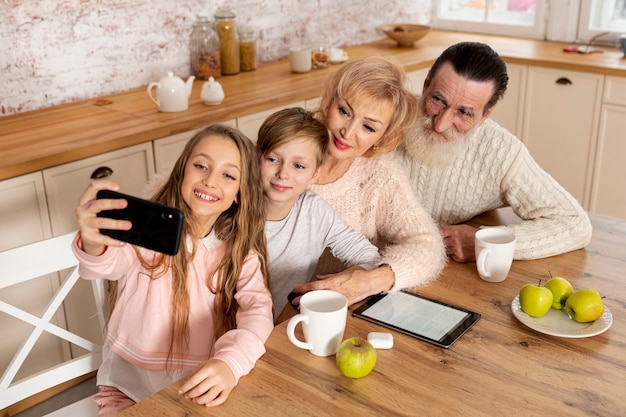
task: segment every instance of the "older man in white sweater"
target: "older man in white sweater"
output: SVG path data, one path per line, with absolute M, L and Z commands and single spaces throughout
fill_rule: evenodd
M 405 166 L 423 206 L 440 225 L 449 257 L 459 262 L 474 261 L 474 236 L 476 229 L 462 223 L 481 213 L 499 207 L 510 206 L 523 222 L 505 226 L 517 235 L 514 259 L 533 259 L 551 256 L 581 248 L 589 243 L 592 228 L 587 215 L 575 198 L 571 195 L 537 164 L 521 141 L 489 118 L 498 100 L 503 96 L 508 80 L 505 63 L 491 48 L 481 43 L 463 42 L 447 48 L 432 66 L 425 81 L 420 103 L 421 114 L 417 123 L 407 134 L 396 154 Z

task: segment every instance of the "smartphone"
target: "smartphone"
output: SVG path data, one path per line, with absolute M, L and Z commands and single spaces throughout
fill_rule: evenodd
M 100 211 L 96 216 L 129 221 L 133 224 L 131 230 L 122 230 L 100 229 L 101 233 L 122 241 L 170 255 L 175 255 L 179 250 L 184 219 L 184 215 L 181 210 L 140 198 L 109 190 L 100 190 L 97 194 L 97 199 L 125 199 L 128 203 L 127 208 Z

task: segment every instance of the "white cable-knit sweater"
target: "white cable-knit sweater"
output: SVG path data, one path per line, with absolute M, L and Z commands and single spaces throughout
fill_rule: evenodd
M 522 142 L 491 119 L 487 119 L 478 129 L 477 133 L 470 141 L 469 149 L 465 155 L 456 159 L 444 168 L 429 168 L 410 158 L 403 143 L 396 153 L 409 174 L 421 203 L 440 225 L 450 225 L 462 223 L 481 213 L 499 207 L 510 206 L 523 221 L 519 224 L 505 226 L 517 236 L 514 259 L 533 259 L 551 256 L 581 248 L 587 245 L 591 239 L 592 228 L 587 214 L 573 196 L 560 185 L 535 162 Z M 413 139 L 409 130 L 405 139 L 407 144 Z
M 356 158 L 343 176 L 333 183 L 309 186 L 310 190 L 318 194 L 332 206 L 348 225 L 362 234 L 378 247 L 381 253 L 382 262 L 390 265 L 395 275 L 395 283 L 392 290 L 421 286 L 438 276 L 446 262 L 445 248 L 438 228 L 432 219 L 418 202 L 402 167 L 391 154 L 370 158 Z M 341 270 L 325 253 L 318 264 L 318 273 L 329 273 Z

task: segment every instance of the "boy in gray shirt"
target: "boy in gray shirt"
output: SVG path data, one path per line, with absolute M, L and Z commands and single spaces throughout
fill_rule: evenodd
M 261 175 L 263 186 L 266 217 L 265 229 L 268 251 L 270 288 L 274 303 L 274 316 L 276 320 L 288 301 L 288 295 L 295 286 L 306 283 L 311 279 L 320 256 L 326 248 L 349 268 L 359 268 L 370 270 L 377 267 L 380 261 L 379 250 L 362 235 L 350 228 L 322 198 L 306 189 L 311 179 L 316 175 L 318 167 L 322 165 L 327 152 L 328 134 L 326 127 L 311 112 L 301 108 L 287 108 L 268 116 L 260 128 L 256 146 L 261 158 Z

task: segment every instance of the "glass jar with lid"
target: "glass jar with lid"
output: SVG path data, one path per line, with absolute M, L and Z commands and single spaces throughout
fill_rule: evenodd
M 211 77 L 217 77 L 221 76 L 220 47 L 219 40 L 216 33 L 212 28 L 212 24 L 205 15 L 198 15 L 193 24 L 193 29 L 190 38 L 191 73 L 198 79 L 207 80 Z
M 257 53 L 256 36 L 254 30 L 249 27 L 242 27 L 239 31 L 240 66 L 240 71 L 254 71 L 257 67 Z
M 228 7 L 222 7 L 215 12 L 216 29 L 219 39 L 220 51 L 221 71 L 223 75 L 239 74 L 240 70 L 240 60 L 239 43 L 235 20 L 235 14 Z

